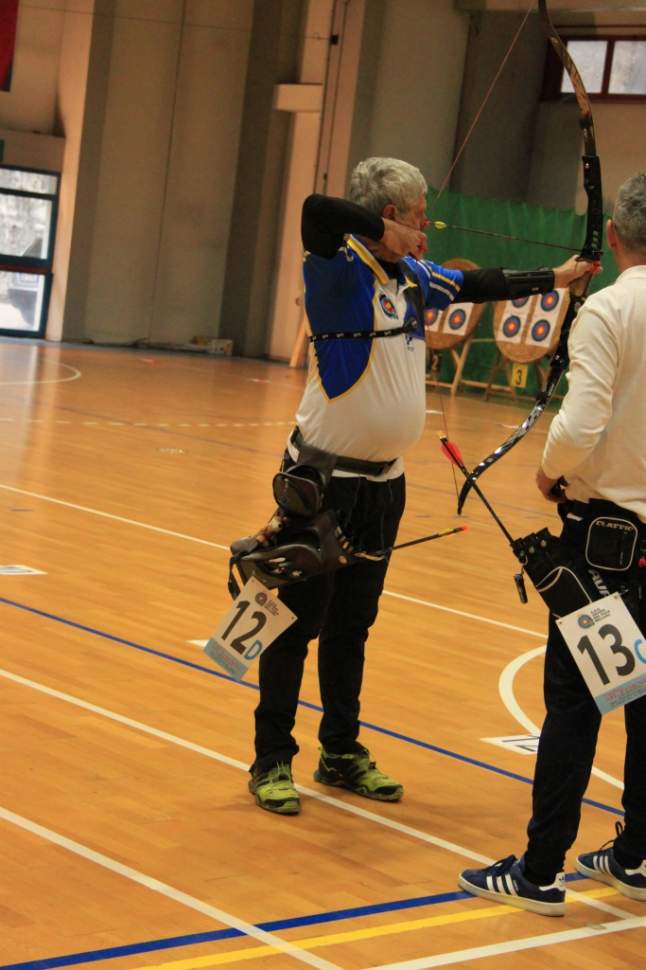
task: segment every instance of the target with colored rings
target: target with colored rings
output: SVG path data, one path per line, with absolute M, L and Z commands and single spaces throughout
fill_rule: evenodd
M 536 342 L 543 342 L 551 334 L 551 326 L 550 322 L 542 318 L 534 323 L 531 329 L 531 333 L 532 339 Z
M 521 327 L 521 319 L 517 316 L 510 316 L 502 323 L 502 332 L 505 337 L 510 339 L 514 337 L 518 334 Z
M 555 290 L 542 294 L 540 304 L 542 310 L 547 313 L 553 311 L 558 305 L 560 301 L 560 294 Z
M 517 308 L 521 308 L 525 306 L 532 297 L 528 296 L 526 297 L 521 297 L 511 300 L 512 305 Z
M 425 310 L 425 322 L 427 325 L 431 325 L 435 323 L 440 312 L 437 308 L 431 308 Z
M 397 311 L 394 304 L 390 298 L 383 293 L 379 298 L 379 302 L 386 316 L 393 318 L 397 318 Z
M 464 310 L 460 308 L 461 309 L 456 309 L 448 316 L 448 325 L 451 330 L 456 331 L 462 328 L 466 320 L 466 314 Z

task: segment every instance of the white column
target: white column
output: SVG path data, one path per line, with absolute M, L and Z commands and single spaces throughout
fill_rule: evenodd
M 290 111 L 293 115 L 282 204 L 283 214 L 276 272 L 277 283 L 272 316 L 269 352 L 271 358 L 289 359 L 299 332 L 302 314 L 302 283 L 301 279 L 302 251 L 300 236 L 300 215 L 303 199 L 314 190 L 321 121 L 322 98 L 327 66 L 334 0 L 309 0 L 302 48 L 299 84 L 276 85 L 273 105 L 276 110 Z

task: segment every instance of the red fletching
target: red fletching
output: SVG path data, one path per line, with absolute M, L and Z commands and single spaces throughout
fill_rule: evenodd
M 464 465 L 463 459 L 460 451 L 457 445 L 444 436 L 440 436 L 441 450 L 448 459 L 459 467 Z

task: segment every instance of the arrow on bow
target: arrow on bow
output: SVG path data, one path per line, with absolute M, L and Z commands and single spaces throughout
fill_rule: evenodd
M 573 252 L 579 252 L 579 247 L 567 246 L 550 242 L 527 239 L 526 238 L 503 233 L 447 223 L 441 220 L 434 220 L 427 223 L 430 227 L 438 231 L 445 230 L 453 230 L 458 231 L 511 241 L 522 242 L 529 244 L 558 249 L 562 251 Z
M 566 47 L 555 29 L 548 12 L 546 0 L 538 0 L 541 21 L 548 38 L 571 80 L 580 112 L 580 126 L 582 130 L 584 143 L 583 166 L 583 183 L 587 198 L 587 215 L 585 240 L 579 255 L 579 259 L 598 263 L 602 255 L 603 207 L 600 161 L 597 153 L 593 121 L 589 98 L 579 72 Z M 570 302 L 564 318 L 557 347 L 550 361 L 550 367 L 545 387 L 537 393 L 535 403 L 531 411 L 519 427 L 499 446 L 476 466 L 468 476 L 461 490 L 458 501 L 458 514 L 462 511 L 466 499 L 478 478 L 522 439 L 533 426 L 546 408 L 569 361 L 567 347 L 570 330 L 576 316 L 586 297 L 592 274 L 586 274 L 570 286 Z

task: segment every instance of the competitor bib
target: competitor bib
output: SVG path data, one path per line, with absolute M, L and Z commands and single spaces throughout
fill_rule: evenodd
M 253 576 L 247 581 L 222 621 L 204 647 L 204 652 L 231 676 L 237 679 L 242 679 L 251 665 L 272 642 L 298 618 L 290 610 Z
M 601 713 L 606 713 L 646 694 L 646 639 L 633 619 L 619 593 L 614 593 L 556 620 L 561 633 Z

